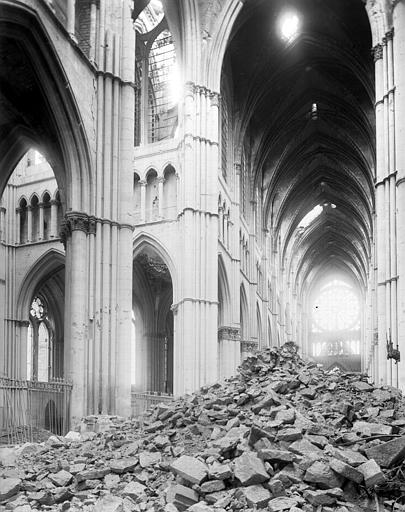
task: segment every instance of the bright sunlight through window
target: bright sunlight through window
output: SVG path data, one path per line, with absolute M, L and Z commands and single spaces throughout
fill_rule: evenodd
M 285 40 L 289 42 L 293 40 L 297 37 L 300 23 L 299 24 L 299 19 L 297 14 L 292 12 L 284 13 L 280 19 L 280 29 L 281 37 Z
M 338 280 L 334 280 L 322 288 L 313 305 L 312 312 L 313 319 L 315 323 L 321 330 L 328 331 L 341 331 L 347 329 L 354 329 L 359 327 L 359 318 L 360 308 L 358 298 L 351 287 L 347 283 Z

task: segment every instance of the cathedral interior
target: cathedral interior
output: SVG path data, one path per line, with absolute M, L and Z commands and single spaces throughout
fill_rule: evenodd
M 371 382 L 404 388 L 405 304 L 405 0 L 0 0 L 0 429 L 25 421 L 60 433 L 88 414 L 137 415 L 145 404 L 191 392 L 206 384 L 230 377 L 244 358 L 263 348 L 294 342 L 303 356 L 330 369 L 367 373 Z

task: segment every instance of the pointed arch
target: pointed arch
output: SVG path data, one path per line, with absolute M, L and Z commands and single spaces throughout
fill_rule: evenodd
M 17 316 L 19 320 L 26 320 L 32 298 L 36 291 L 41 289 L 48 279 L 65 268 L 65 256 L 63 252 L 55 249 L 49 249 L 32 265 L 23 278 L 21 287 L 18 294 L 17 305 Z M 58 293 L 55 289 L 53 293 Z
M 4 49 L 4 54 L 11 50 L 12 55 L 18 58 L 25 74 L 25 81 L 31 85 L 31 102 L 27 103 L 25 93 L 15 110 L 19 90 L 14 92 L 14 74 L 10 74 L 10 82 L 5 84 L 7 91 L 7 103 L 12 112 L 6 132 L 2 135 L 0 145 L 0 194 L 1 194 L 13 170 L 29 148 L 36 148 L 44 155 L 53 169 L 68 206 L 75 210 L 93 212 L 92 186 L 93 182 L 91 160 L 87 137 L 79 111 L 60 58 L 45 25 L 45 19 L 41 14 L 41 7 L 37 12 L 24 4 L 3 4 L 0 13 L 0 44 Z M 21 111 L 21 104 L 25 109 L 20 116 L 15 113 Z
M 142 232 L 134 238 L 133 243 L 133 259 L 146 247 L 150 247 L 156 252 L 166 265 L 169 270 L 173 285 L 173 302 L 176 302 L 176 299 L 178 287 L 178 277 L 175 265 L 171 256 L 169 252 L 158 239 L 149 234 Z

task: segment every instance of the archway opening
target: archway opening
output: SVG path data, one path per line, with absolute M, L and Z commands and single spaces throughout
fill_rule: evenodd
M 135 392 L 166 394 L 173 394 L 173 362 L 174 322 L 171 307 L 173 299 L 173 286 L 170 272 L 166 264 L 154 248 L 145 245 L 138 250 L 133 265 L 133 308 L 132 349 L 132 384 Z

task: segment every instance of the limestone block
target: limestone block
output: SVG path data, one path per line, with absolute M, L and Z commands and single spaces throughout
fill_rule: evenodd
M 298 500 L 294 498 L 286 497 L 276 497 L 278 498 L 271 499 L 268 504 L 268 511 L 271 512 L 279 512 L 286 511 L 284 510 L 290 511 L 290 509 L 298 504 Z
M 144 498 L 145 496 L 146 486 L 145 486 L 138 482 L 133 481 L 133 482 L 128 483 L 123 490 L 122 493 L 124 496 L 128 496 L 136 501 L 140 498 Z
M 115 473 L 120 474 L 130 471 L 131 471 L 135 468 L 138 463 L 138 459 L 136 458 L 125 458 L 121 459 L 114 460 L 110 463 L 110 467 L 111 471 Z
M 304 481 L 316 484 L 320 488 L 324 489 L 328 489 L 336 487 L 340 487 L 343 481 L 342 477 L 333 472 L 329 465 L 324 463 L 320 461 L 316 461 L 308 468 L 306 472 L 304 477 Z
M 48 477 L 54 485 L 58 486 L 59 487 L 64 487 L 68 485 L 69 485 L 73 478 L 73 476 L 71 473 L 64 470 L 60 471 L 52 474 L 52 473 L 48 475 Z
M 403 436 L 365 450 L 366 455 L 370 459 L 374 459 L 381 467 L 388 468 L 403 460 L 405 457 L 405 436 Z
M 261 483 L 269 480 L 269 476 L 262 461 L 254 453 L 246 452 L 234 460 L 234 476 L 240 481 L 243 486 L 247 486 Z
M 184 511 L 189 507 L 198 502 L 199 497 L 197 492 L 187 487 L 180 485 L 176 485 L 175 489 L 173 505 L 175 505 L 180 512 Z
M 0 501 L 5 500 L 18 493 L 21 485 L 21 480 L 17 478 L 0 478 Z
M 380 467 L 376 462 L 372 459 L 357 467 L 359 468 L 357 469 L 362 472 L 364 476 L 364 479 L 366 487 L 371 487 L 378 484 L 385 482 L 385 477 L 381 471 Z
M 217 492 L 225 489 L 225 485 L 223 481 L 224 480 L 211 480 L 213 481 L 208 481 L 203 483 L 201 486 L 201 493 L 204 494 L 208 493 Z
M 141 452 L 139 456 L 139 462 L 141 467 L 143 468 L 147 468 L 161 462 L 161 453 L 159 452 Z
M 266 507 L 266 506 L 270 500 L 271 496 L 270 492 L 261 485 L 253 485 L 244 488 L 240 490 L 241 495 L 245 497 L 248 505 L 253 507 L 262 508 Z
M 393 430 L 391 426 L 378 423 L 371 423 L 363 421 L 357 421 L 353 424 L 352 431 L 359 433 L 364 436 L 381 435 L 388 435 L 392 434 Z
M 338 459 L 331 459 L 329 463 L 332 470 L 336 473 L 347 479 L 359 484 L 363 481 L 364 478 L 363 473 L 346 463 Z
M 171 466 L 171 470 L 176 474 L 180 476 L 190 483 L 199 484 L 205 479 L 208 473 L 208 467 L 204 463 L 193 457 L 184 455 L 177 459 Z
M 124 512 L 123 503 L 123 499 L 117 496 L 115 496 L 108 494 L 99 499 L 94 506 L 94 512 Z
M 267 461 L 271 463 L 278 463 L 287 464 L 292 462 L 295 460 L 296 456 L 292 453 L 286 450 L 270 449 L 262 449 L 258 451 L 258 455 L 262 460 Z

